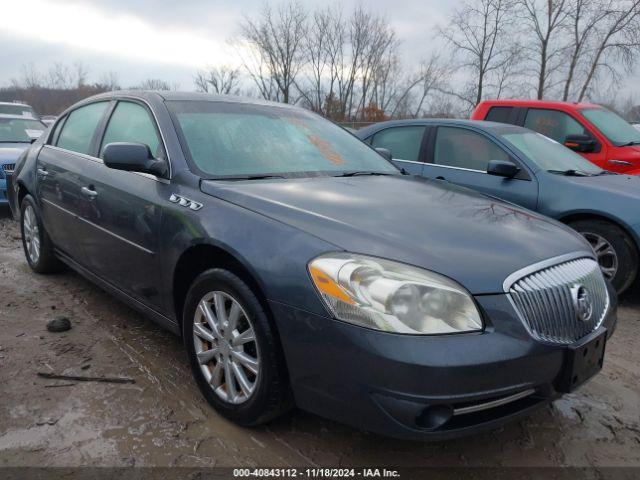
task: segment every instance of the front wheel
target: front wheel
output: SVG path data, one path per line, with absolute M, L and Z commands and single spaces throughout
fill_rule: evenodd
M 584 220 L 571 223 L 571 227 L 583 235 L 592 247 L 605 278 L 611 282 L 616 291 L 620 294 L 630 287 L 637 275 L 638 267 L 638 252 L 632 239 L 619 227 L 609 222 L 598 220 Z
M 261 304 L 249 287 L 236 275 L 224 269 L 211 269 L 198 276 L 188 292 L 183 315 L 183 336 L 193 374 L 202 393 L 210 404 L 222 415 L 241 425 L 250 426 L 267 422 L 287 410 L 290 405 L 290 395 L 283 358 L 277 337 Z

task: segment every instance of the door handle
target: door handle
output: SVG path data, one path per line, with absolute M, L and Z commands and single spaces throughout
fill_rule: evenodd
M 44 177 L 48 176 L 49 174 L 49 173 L 46 169 L 40 168 L 37 169 L 38 174 Z
M 619 160 L 611 159 L 613 160 L 609 160 L 608 163 L 620 166 L 630 166 L 634 165 L 632 163 L 627 161 Z
M 438 176 L 434 179 L 439 180 L 447 181 L 446 180 L 446 178 L 442 176 Z
M 86 187 L 82 187 L 81 189 L 81 193 L 85 196 L 91 199 L 95 198 L 98 194 L 96 191 Z

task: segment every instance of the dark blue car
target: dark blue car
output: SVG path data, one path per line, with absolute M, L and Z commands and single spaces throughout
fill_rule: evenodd
M 28 116 L 0 113 L 0 206 L 8 202 L 7 187 L 7 177 L 13 173 L 17 160 L 27 147 L 48 128 L 40 121 Z M 20 104 L 7 104 L 13 107 Z
M 357 132 L 357 136 L 373 146 L 389 150 L 395 164 L 413 174 L 461 185 L 509 201 L 558 220 L 577 230 L 588 240 L 596 254 L 603 272 L 620 294 L 636 279 L 638 267 L 638 247 L 640 240 L 640 177 L 614 174 L 601 169 L 559 143 L 531 130 L 499 123 L 457 120 L 404 120 L 379 123 Z
M 309 111 L 285 105 L 209 95 L 134 91 L 103 94 L 74 105 L 20 158 L 13 177 L 10 203 L 21 224 L 26 261 L 36 273 L 49 273 L 64 263 L 183 338 L 195 379 L 207 401 L 226 417 L 245 426 L 266 422 L 294 406 L 373 431 L 410 439 L 435 439 L 470 433 L 514 419 L 578 387 L 601 369 L 606 341 L 616 327 L 616 295 L 605 280 L 589 245 L 574 231 L 546 217 L 450 184 L 410 177 L 352 135 Z

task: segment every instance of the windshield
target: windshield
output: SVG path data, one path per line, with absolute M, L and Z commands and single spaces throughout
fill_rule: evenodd
M 535 132 L 502 133 L 500 137 L 513 146 L 543 170 L 558 172 L 563 172 L 573 170 L 590 174 L 600 174 L 602 170 L 576 153 L 553 140 L 545 136 Z
M 594 108 L 592 109 L 585 109 L 581 110 L 582 115 L 598 129 L 612 143 L 617 146 L 636 144 L 640 144 L 640 132 L 630 124 L 612 111 L 602 108 Z
M 167 104 L 175 119 L 186 145 L 184 145 L 197 168 L 209 178 L 259 176 L 263 175 L 286 176 L 329 175 L 352 172 L 371 172 L 391 174 L 399 174 L 398 170 L 375 151 L 341 128 L 315 114 L 303 110 L 273 106 L 207 101 L 171 101 Z
M 29 143 L 40 136 L 46 128 L 46 126 L 37 120 L 10 118 L 0 118 L 0 142 L 5 143 Z

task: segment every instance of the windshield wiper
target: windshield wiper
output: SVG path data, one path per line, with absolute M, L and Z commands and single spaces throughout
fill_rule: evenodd
M 14 140 L 0 140 L 0 143 L 32 143 L 28 141 Z
M 234 176 L 221 176 L 212 178 L 212 180 L 255 180 L 270 179 L 277 178 L 282 179 L 287 178 L 283 175 L 269 174 L 265 174 L 263 175 L 256 175 Z
M 640 141 L 634 140 L 635 141 L 630 141 L 622 144 L 617 146 L 622 147 L 637 145 L 640 145 Z
M 383 172 L 369 171 L 348 171 L 350 172 L 345 172 L 334 176 L 337 177 L 342 177 L 363 176 L 367 176 L 365 175 L 374 176 L 384 176 L 395 175 L 392 173 Z
M 548 170 L 549 173 L 565 175 L 566 176 L 593 176 L 592 174 L 578 170 L 573 169 L 569 169 L 567 170 Z

